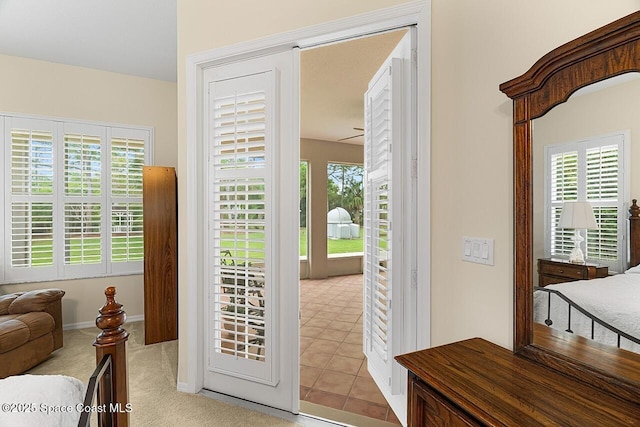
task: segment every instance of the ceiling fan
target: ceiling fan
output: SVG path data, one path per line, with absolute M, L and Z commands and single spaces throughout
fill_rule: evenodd
M 354 130 L 362 132 L 362 133 L 348 137 L 336 140 L 339 142 L 355 138 L 359 137 L 364 136 L 364 129 L 362 128 L 353 127 Z

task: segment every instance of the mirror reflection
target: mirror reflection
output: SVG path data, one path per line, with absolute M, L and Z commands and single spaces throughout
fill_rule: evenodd
M 533 221 L 534 321 L 566 333 L 577 334 L 596 341 L 640 353 L 640 267 L 629 266 L 628 211 L 632 198 L 640 198 L 640 173 L 634 173 L 633 167 L 640 164 L 640 149 L 633 148 L 640 145 L 640 73 L 628 73 L 592 85 L 575 92 L 567 102 L 557 106 L 533 122 Z

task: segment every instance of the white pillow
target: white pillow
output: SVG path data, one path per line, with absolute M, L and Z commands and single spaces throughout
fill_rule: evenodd
M 634 274 L 640 274 L 640 265 L 639 265 L 632 267 L 625 271 L 625 274 L 633 273 Z

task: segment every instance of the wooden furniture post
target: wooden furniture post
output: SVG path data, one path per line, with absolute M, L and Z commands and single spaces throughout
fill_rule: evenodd
M 629 244 L 630 242 L 630 263 L 629 268 L 640 264 L 640 208 L 637 204 L 637 199 L 632 199 L 632 205 L 629 210 L 630 215 L 629 219 L 630 233 Z
M 122 305 L 115 301 L 116 287 L 109 287 L 105 290 L 106 304 L 99 310 L 100 314 L 96 320 L 96 324 L 102 331 L 97 337 L 93 344 L 96 348 L 96 363 L 100 363 L 104 356 L 110 355 L 112 359 L 112 373 L 111 378 L 106 377 L 101 380 L 98 398 L 98 405 L 106 402 L 101 398 L 102 390 L 108 390 L 107 380 L 111 382 L 112 403 L 106 403 L 108 412 L 115 411 L 113 427 L 129 427 L 129 416 L 127 404 L 129 403 L 126 346 L 129 334 L 121 327 L 126 319 L 126 314 L 122 309 Z

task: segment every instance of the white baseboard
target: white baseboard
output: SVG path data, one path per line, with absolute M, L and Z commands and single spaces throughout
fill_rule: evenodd
M 83 322 L 64 324 L 63 326 L 63 330 L 71 330 L 88 328 L 95 327 L 95 321 L 86 321 L 88 322 Z M 125 324 L 138 321 L 144 321 L 144 315 L 140 315 L 135 315 L 129 316 L 128 314 Z
M 189 393 L 194 394 L 189 388 L 189 387 L 188 383 L 184 382 L 177 382 L 177 390 L 181 392 Z

